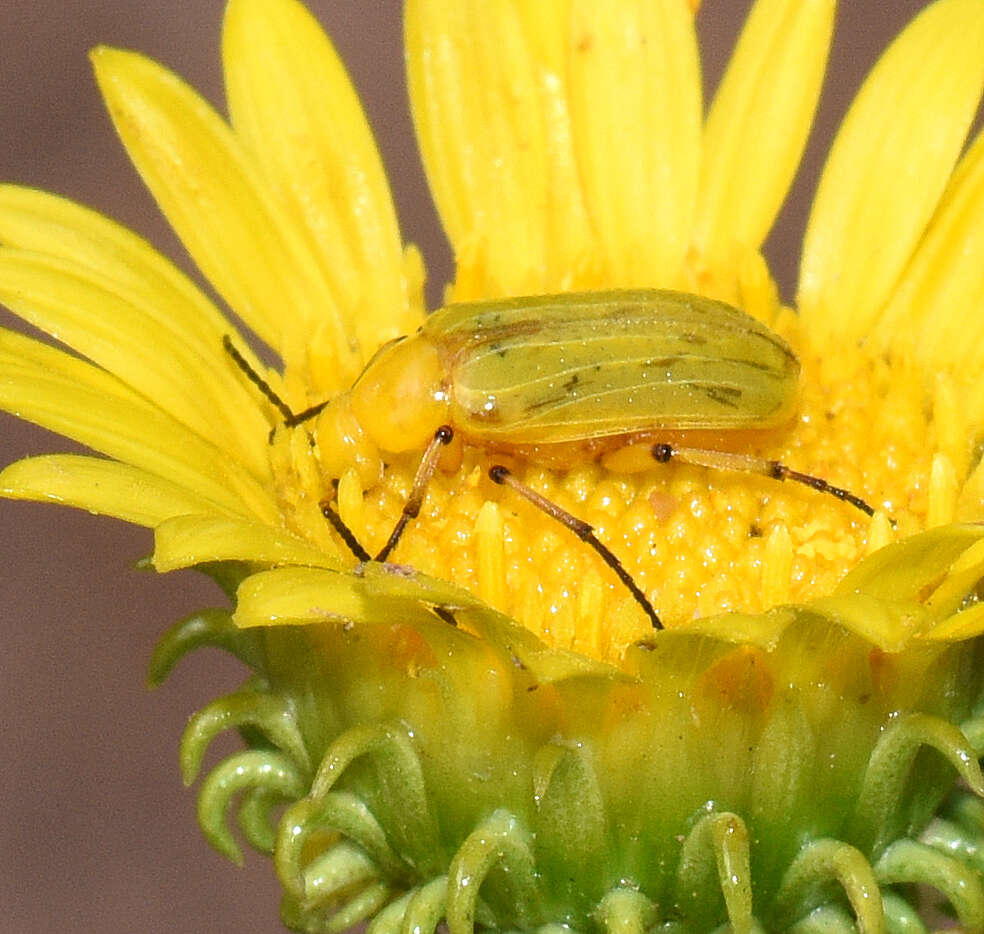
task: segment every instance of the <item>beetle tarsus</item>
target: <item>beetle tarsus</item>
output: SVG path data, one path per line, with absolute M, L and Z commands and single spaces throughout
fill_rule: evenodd
M 829 494 L 854 506 L 869 516 L 874 516 L 875 509 L 863 499 L 847 490 L 833 485 L 822 478 L 796 471 L 779 462 L 773 462 L 773 471 L 772 476 L 779 480 L 790 479 L 810 487 L 816 491 Z
M 633 597 L 646 614 L 653 628 L 658 630 L 663 628 L 659 617 L 648 598 L 616 556 L 596 535 L 592 526 L 583 520 L 578 518 L 516 479 L 508 468 L 502 465 L 493 465 L 489 470 L 489 477 L 497 484 L 507 486 L 545 513 L 558 521 L 574 533 L 579 539 L 592 547 L 630 592 Z
M 875 509 L 861 497 L 843 488 L 835 486 L 822 478 L 792 469 L 780 461 L 761 458 L 750 454 L 705 449 L 674 447 L 666 443 L 656 443 L 650 449 L 653 459 L 659 463 L 665 463 L 672 460 L 712 469 L 760 474 L 778 481 L 791 480 L 806 486 L 818 492 L 829 494 L 855 507 L 870 517 L 874 515 Z
M 377 561 L 384 562 L 396 547 L 408 523 L 419 515 L 429 482 L 436 469 L 442 447 L 450 444 L 454 436 L 452 428 L 447 425 L 442 425 L 435 432 L 422 457 L 415 476 L 412 489 L 401 514 L 387 542 L 376 556 Z

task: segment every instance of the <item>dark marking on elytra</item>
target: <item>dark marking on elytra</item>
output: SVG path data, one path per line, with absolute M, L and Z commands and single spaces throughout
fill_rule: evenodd
M 737 409 L 740 401 L 743 395 L 743 390 L 739 387 L 716 385 L 706 385 L 692 384 L 700 388 L 711 401 L 723 406 Z
M 556 392 L 546 395 L 539 399 L 528 403 L 525 407 L 526 412 L 531 413 L 535 413 L 545 409 L 549 409 L 561 402 L 565 401 L 569 393 L 569 388 L 566 384 L 561 387 L 562 392 Z

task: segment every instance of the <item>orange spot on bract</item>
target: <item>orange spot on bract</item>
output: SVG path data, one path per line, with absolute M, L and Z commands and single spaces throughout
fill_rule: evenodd
M 437 662 L 432 649 L 421 633 L 412 626 L 397 624 L 390 627 L 387 636 L 382 641 L 381 649 L 392 659 L 394 665 L 406 667 L 409 673 L 413 673 L 422 666 L 432 666 Z
M 879 696 L 883 696 L 891 692 L 897 685 L 899 672 L 896 658 L 893 654 L 887 653 L 876 647 L 870 651 L 868 658 L 874 690 Z
M 774 680 L 768 664 L 768 657 L 762 650 L 752 646 L 741 646 L 714 663 L 701 675 L 697 685 L 696 694 L 719 710 L 729 709 L 739 713 L 758 714 L 767 709 L 774 692 Z
M 627 723 L 636 722 L 638 717 L 648 709 L 651 702 L 647 689 L 643 684 L 629 683 L 617 683 L 610 685 L 605 695 L 605 702 L 599 713 L 599 723 L 605 735 L 610 735 L 617 729 Z

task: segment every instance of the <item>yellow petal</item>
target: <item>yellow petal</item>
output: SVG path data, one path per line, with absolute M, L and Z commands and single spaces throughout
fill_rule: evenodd
M 237 134 L 263 172 L 273 194 L 294 228 L 305 233 L 338 306 L 361 346 L 361 356 L 367 358 L 383 341 L 414 331 L 420 324 L 420 308 L 411 308 L 404 279 L 402 247 L 390 191 L 373 137 L 351 83 L 330 41 L 307 10 L 294 0 L 233 0 L 226 9 L 223 34 L 223 56 L 230 113 Z
M 10 499 L 45 501 L 84 509 L 96 514 L 109 515 L 137 525 L 153 527 L 173 516 L 191 513 L 204 514 L 211 509 L 221 512 L 221 507 L 162 478 L 135 467 L 115 461 L 77 455 L 44 455 L 15 462 L 0 471 L 0 495 Z
M 809 604 L 809 609 L 887 652 L 901 652 L 917 636 L 931 624 L 930 614 L 919 604 L 911 601 L 876 598 L 863 594 L 836 595 L 819 599 Z
M 717 642 L 726 642 L 734 644 L 753 644 L 767 651 L 773 651 L 784 629 L 794 621 L 796 613 L 785 607 L 775 607 L 763 613 L 747 614 L 730 612 L 706 616 L 696 616 L 681 627 L 666 630 L 664 635 L 672 641 L 706 637 Z
M 546 7 L 549 16 L 525 15 L 512 0 L 473 0 L 452 4 L 430 0 L 409 0 L 406 16 L 409 85 L 418 137 L 432 190 L 460 266 L 455 300 L 501 295 L 552 292 L 571 287 L 573 273 L 591 244 L 573 153 L 564 69 L 563 26 L 566 2 L 535 4 L 538 14 Z
M 851 108 L 834 143 L 818 189 L 805 238 L 798 299 L 806 324 L 817 334 L 852 340 L 866 333 L 890 294 L 939 201 L 977 108 L 984 79 L 984 7 L 979 0 L 939 0 L 919 14 L 887 50 L 866 81 Z
M 971 639 L 980 636 L 984 631 L 984 604 L 978 603 L 941 621 L 938 625 L 924 634 L 923 638 L 928 641 L 949 643 Z
M 609 270 L 608 286 L 671 285 L 679 283 L 680 267 L 692 233 L 700 158 L 701 92 L 697 46 L 690 9 L 683 0 L 572 0 L 570 43 L 571 107 L 575 144 L 589 215 L 596 229 Z
M 984 420 L 984 390 L 980 385 L 980 375 L 984 367 L 984 185 L 984 137 L 982 133 L 962 159 L 930 225 L 875 331 L 882 345 L 906 352 L 926 367 L 928 372 L 949 371 L 965 384 L 968 421 L 979 426 Z
M 538 683 L 552 683 L 571 678 L 595 677 L 626 679 L 622 673 L 608 665 L 575 652 L 549 648 L 527 630 L 455 586 L 402 567 L 370 563 L 359 574 L 293 567 L 260 572 L 244 580 L 238 590 L 234 620 L 241 628 L 276 625 L 309 625 L 329 622 L 384 625 L 389 630 L 397 623 L 412 626 L 428 637 L 465 639 L 468 649 L 476 647 L 473 631 L 505 661 L 529 671 Z M 462 621 L 464 632 L 451 626 L 428 607 L 440 607 Z M 455 652 L 456 645 L 444 646 L 444 652 Z
M 71 261 L 118 284 L 128 292 L 138 294 L 157 315 L 162 324 L 169 324 L 187 340 L 198 343 L 203 351 L 221 346 L 221 336 L 230 329 L 230 323 L 190 280 L 151 245 L 128 229 L 90 209 L 45 191 L 0 183 L 0 243 Z
M 212 388 L 211 396 L 222 401 L 219 411 L 230 447 L 255 475 L 264 476 L 267 470 L 266 433 L 270 427 L 258 409 L 255 388 L 245 384 L 222 349 L 222 337 L 233 330 L 232 324 L 215 307 L 177 268 L 137 235 L 93 211 L 46 192 L 0 184 L 0 242 L 66 261 L 90 272 L 94 280 L 103 282 L 109 290 L 125 297 L 148 318 L 148 327 L 167 330 L 171 340 L 186 345 L 186 355 L 199 360 L 199 378 Z M 245 343 L 239 342 L 240 350 L 249 353 Z
M 252 514 L 272 522 L 277 515 L 276 506 L 265 490 L 237 464 L 205 439 L 180 424 L 111 375 L 83 361 L 21 335 L 0 328 L 0 408 L 77 441 L 97 451 L 166 479 L 236 514 Z
M 942 585 L 951 571 L 963 573 L 962 557 L 984 538 L 984 525 L 965 524 L 941 527 L 909 537 L 903 541 L 885 546 L 857 565 L 838 585 L 834 596 L 859 594 L 889 603 L 895 601 L 926 602 L 936 589 Z
M 751 12 L 712 105 L 705 127 L 694 243 L 713 266 L 715 257 L 730 255 L 734 243 L 757 250 L 767 234 L 784 199 L 800 161 L 818 101 L 833 29 L 835 0 L 758 0 Z
M 194 515 L 187 514 L 173 517 L 159 525 L 155 531 L 154 567 L 162 572 L 218 561 L 241 561 L 271 564 L 313 565 L 317 567 L 340 567 L 339 560 L 286 531 L 267 524 L 231 517 L 206 514 Z
M 472 632 L 509 662 L 530 671 L 539 683 L 550 683 L 576 677 L 595 676 L 618 679 L 626 677 L 613 667 L 578 653 L 547 647 L 529 631 L 456 586 L 400 566 L 369 563 L 358 573 L 295 567 L 285 567 L 257 573 L 244 580 L 238 589 L 234 620 L 241 628 L 276 625 L 308 625 L 329 622 L 394 625 L 394 621 L 443 635 L 449 632 L 475 646 Z M 439 617 L 430 607 L 441 608 L 462 621 L 464 631 L 449 626 L 444 616 Z
M 160 206 L 198 266 L 233 309 L 269 345 L 283 354 L 304 346 L 305 336 L 317 327 L 328 328 L 337 359 L 339 386 L 350 383 L 359 370 L 358 357 L 349 344 L 318 263 L 303 239 L 274 207 L 258 172 L 230 130 L 206 102 L 175 75 L 139 54 L 101 47 L 92 53 L 96 76 L 114 124 L 130 156 Z
M 438 619 L 419 599 L 408 598 L 401 593 L 389 595 L 378 581 L 365 579 L 352 573 L 342 573 L 314 568 L 291 567 L 262 572 L 248 578 L 239 586 L 234 621 L 241 627 L 277 625 L 304 625 L 334 621 L 392 624 L 394 620 L 409 625 L 434 622 Z
M 973 597 L 977 592 L 977 586 L 984 576 L 984 540 L 979 540 L 962 553 L 949 568 L 944 579 L 934 583 L 935 587 L 925 602 L 936 618 L 946 618 L 958 612 L 969 603 L 968 596 Z
M 114 375 L 163 410 L 249 467 L 261 479 L 269 476 L 269 461 L 264 448 L 267 430 L 257 399 L 243 407 L 240 391 L 228 397 L 224 391 L 229 380 L 216 379 L 217 373 L 230 371 L 230 361 L 220 358 L 217 351 L 204 356 L 179 333 L 165 326 L 148 307 L 139 305 L 137 296 L 126 296 L 119 286 L 84 267 L 32 253 L 0 247 L 0 301 L 20 317 L 57 338 Z M 241 419 L 255 432 L 245 448 L 240 448 L 238 433 L 230 431 Z

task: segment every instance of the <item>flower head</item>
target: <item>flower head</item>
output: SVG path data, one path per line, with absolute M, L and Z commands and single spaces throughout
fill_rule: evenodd
M 274 851 L 290 926 L 337 930 L 372 914 L 377 926 L 520 927 L 679 923 L 688 929 L 786 927 L 809 914 L 817 925 L 915 923 L 898 884 L 929 881 L 946 894 L 965 927 L 984 930 L 984 886 L 953 853 L 980 843 L 976 800 L 959 796 L 940 811 L 955 774 L 984 792 L 977 762 L 984 476 L 980 463 L 984 198 L 981 139 L 963 148 L 984 84 L 984 16 L 977 0 L 936 0 L 904 30 L 866 80 L 832 147 L 807 228 L 795 311 L 782 304 L 759 250 L 796 171 L 819 94 L 835 14 L 832 2 L 757 1 L 705 120 L 692 8 L 685 2 L 407 2 L 409 84 L 424 164 L 458 264 L 447 303 L 482 302 L 483 314 L 527 309 L 508 331 L 518 397 L 528 405 L 543 364 L 544 305 L 624 309 L 627 294 L 663 309 L 669 290 L 742 308 L 725 314 L 737 336 L 693 377 L 717 388 L 739 352 L 772 377 L 748 344 L 754 330 L 799 363 L 793 418 L 726 432 L 707 412 L 657 435 L 679 463 L 656 464 L 627 413 L 626 446 L 531 443 L 515 418 L 493 444 L 469 413 L 447 416 L 457 441 L 443 451 L 428 406 L 442 404 L 480 339 L 425 316 L 421 257 L 401 242 L 385 177 L 358 102 L 326 37 L 296 0 L 230 0 L 223 35 L 229 123 L 173 74 L 138 54 L 101 47 L 92 54 L 99 86 L 127 152 L 205 278 L 282 367 L 266 368 L 230 319 L 149 245 L 104 218 L 46 193 L 0 188 L 0 301 L 80 355 L 0 331 L 0 406 L 78 440 L 103 456 L 51 455 L 17 462 L 0 473 L 5 496 L 57 500 L 154 528 L 156 568 L 206 567 L 228 587 L 235 611 L 186 619 L 163 639 L 151 667 L 159 681 L 187 648 L 212 641 L 234 651 L 256 671 L 245 688 L 198 713 L 185 735 L 181 763 L 190 782 L 213 735 L 240 725 L 250 748 L 217 767 L 202 784 L 199 820 L 216 847 L 239 855 L 223 816 L 232 794 L 245 790 L 240 821 L 251 844 Z M 553 505 L 554 516 L 487 472 L 493 463 Z M 626 351 L 598 326 L 598 367 Z M 728 385 L 708 400 L 741 409 L 746 384 Z M 670 384 L 680 353 L 640 366 Z M 709 341 L 668 317 L 669 337 L 690 346 Z M 872 515 L 824 491 L 824 482 L 872 505 Z M 385 545 L 402 513 L 410 521 L 391 556 Z M 412 389 L 436 371 L 440 390 L 414 399 Z M 591 346 L 576 328 L 556 352 Z M 779 484 L 786 468 L 819 480 Z M 275 835 L 268 812 L 289 802 Z M 555 522 L 558 509 L 593 528 Z M 668 630 L 654 634 L 649 602 Z

